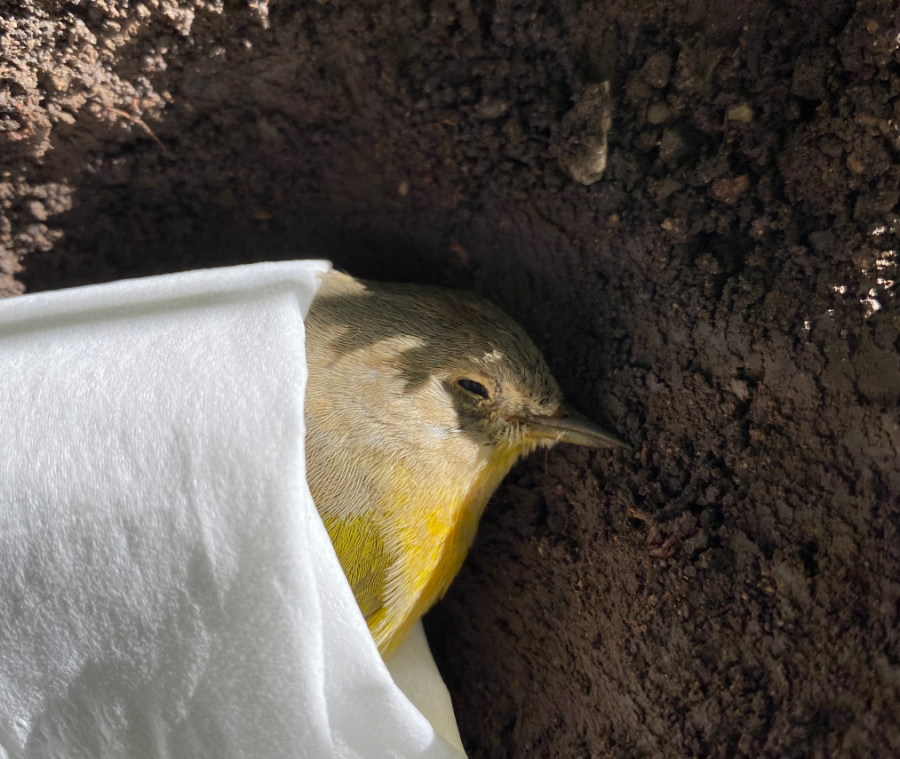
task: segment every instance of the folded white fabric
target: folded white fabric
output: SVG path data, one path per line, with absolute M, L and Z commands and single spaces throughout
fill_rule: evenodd
M 306 374 L 303 321 L 327 262 L 287 262 L 194 272 L 0 300 L 0 757 L 155 758 L 427 757 L 457 759 L 462 755 L 447 743 L 395 685 L 374 646 L 311 499 L 305 477 L 303 403 Z M 408 681 L 432 683 L 422 708 L 447 711 L 449 700 L 425 645 L 409 663 L 401 651 L 398 661 Z M 443 731 L 458 743 L 452 711 Z

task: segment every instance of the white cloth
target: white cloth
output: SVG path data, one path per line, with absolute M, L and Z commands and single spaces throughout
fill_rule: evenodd
M 171 759 L 410 757 L 457 759 L 462 755 L 448 744 L 395 685 L 374 646 L 312 501 L 305 479 L 303 402 L 306 377 L 303 319 L 328 262 L 287 262 L 193 272 L 0 300 L 0 759 L 32 757 Z M 426 647 L 419 679 L 438 678 L 438 701 L 447 696 Z M 451 710 L 450 739 L 458 742 Z

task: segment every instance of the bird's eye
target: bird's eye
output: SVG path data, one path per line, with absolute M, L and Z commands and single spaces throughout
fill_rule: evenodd
M 486 388 L 480 383 L 476 381 L 468 379 L 460 379 L 457 383 L 460 387 L 471 393 L 486 399 L 490 397 Z

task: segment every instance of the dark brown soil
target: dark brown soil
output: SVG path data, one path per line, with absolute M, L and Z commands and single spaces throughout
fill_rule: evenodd
M 895 0 L 625 0 L 551 3 L 478 0 L 269 2 L 158 0 L 81 3 L 21 0 L 3 4 L 0 72 L 2 290 L 9 294 L 140 275 L 275 258 L 327 257 L 359 276 L 472 287 L 504 307 L 535 337 L 572 402 L 634 443 L 635 455 L 559 449 L 520 464 L 489 508 L 475 550 L 448 597 L 426 620 L 436 656 L 453 695 L 464 741 L 473 757 L 893 757 L 900 755 L 900 314 L 894 287 L 900 243 L 900 8 Z M 552 149 L 562 119 L 589 85 L 609 79 L 615 104 L 606 176 L 587 188 L 560 171 Z

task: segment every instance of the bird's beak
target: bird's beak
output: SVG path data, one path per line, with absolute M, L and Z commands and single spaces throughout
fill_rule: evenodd
M 630 446 L 582 415 L 563 405 L 555 414 L 546 416 L 531 416 L 517 420 L 524 424 L 527 434 L 532 437 L 546 439 L 593 448 L 604 448 L 619 447 L 632 450 Z

